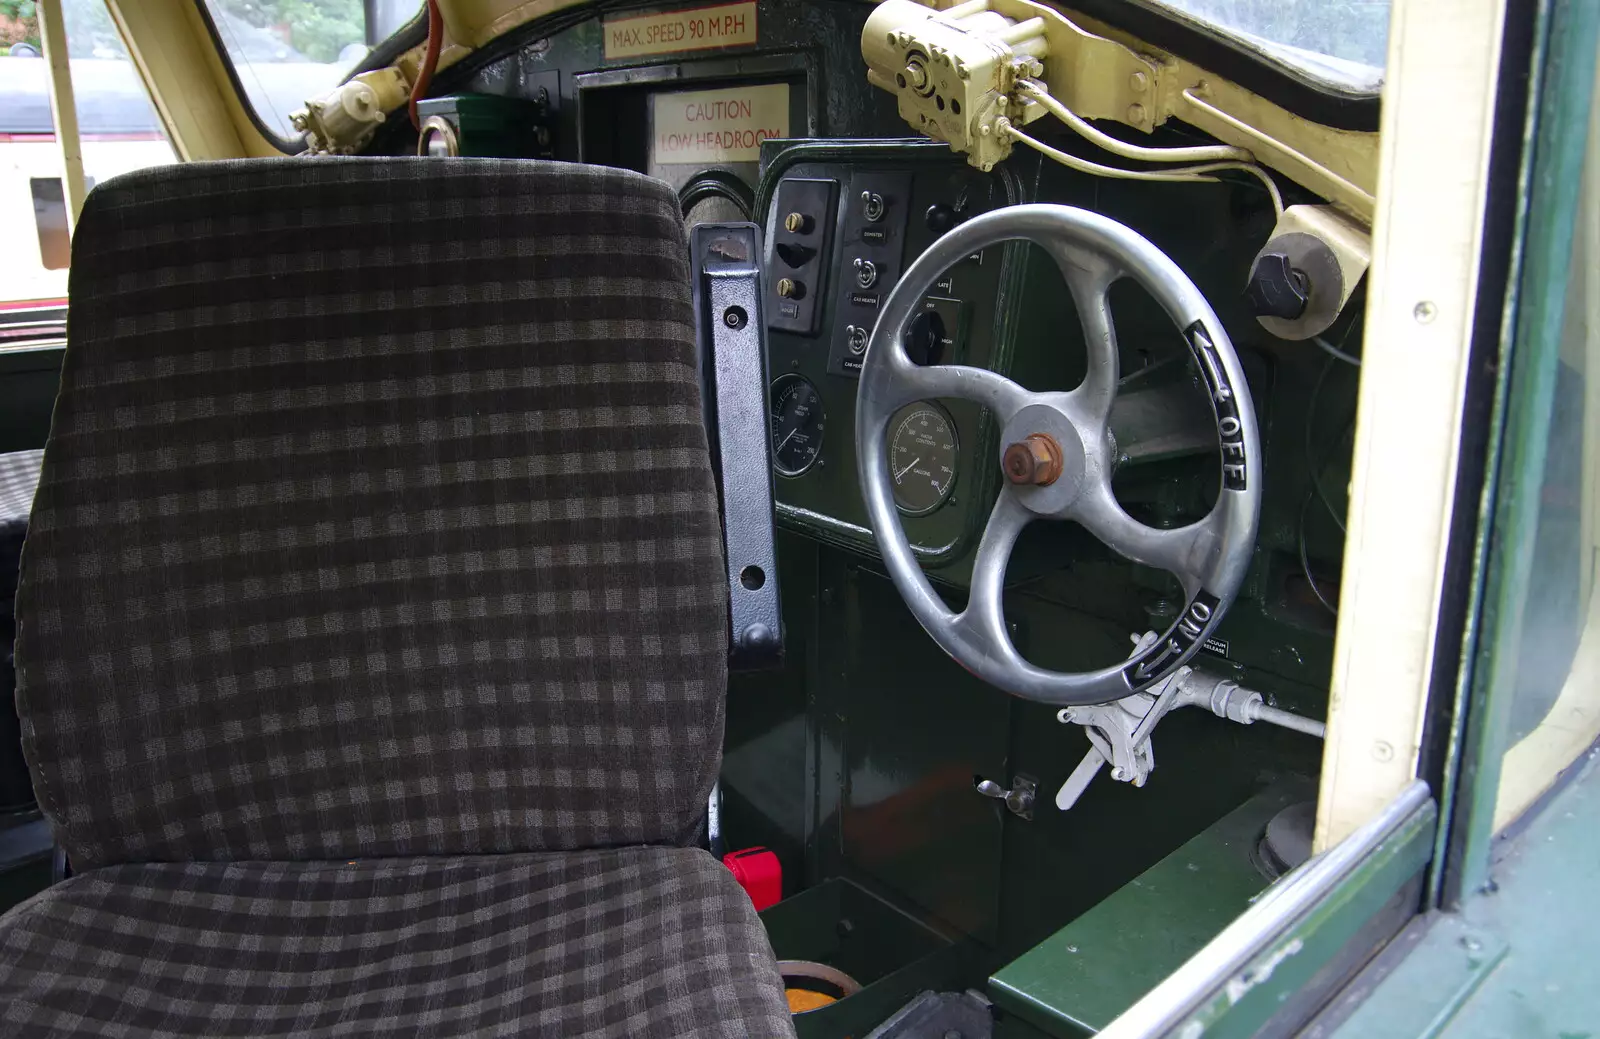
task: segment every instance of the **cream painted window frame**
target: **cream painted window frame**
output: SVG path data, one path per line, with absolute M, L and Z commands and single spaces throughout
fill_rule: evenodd
M 1417 775 L 1453 509 L 1461 425 L 1476 302 L 1506 0 L 1398 0 L 1393 4 L 1380 140 L 1380 167 L 1340 605 L 1315 843 L 1319 851 L 1337 843 L 1405 789 Z

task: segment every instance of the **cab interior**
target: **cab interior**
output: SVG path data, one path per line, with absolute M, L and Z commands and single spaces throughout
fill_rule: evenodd
M 326 94 L 289 113 L 263 114 L 267 74 L 236 52 L 215 4 L 112 5 L 184 164 L 100 183 L 78 219 L 64 365 L 13 363 L 3 376 L 5 444 L 43 466 L 16 613 L 21 738 L 57 852 L 12 875 L 15 901 L 153 862 L 335 859 L 380 870 L 408 855 L 609 855 L 656 843 L 728 861 L 760 915 L 752 967 L 645 999 L 643 1016 L 508 1034 L 744 1034 L 1073 1037 L 1104 1031 L 1285 876 L 1349 833 L 1372 809 L 1373 786 L 1327 770 L 1340 620 L 1375 236 L 1387 4 L 1273 17 L 1264 6 L 1122 0 L 665 4 L 436 0 L 371 48 Z M 487 767 L 467 788 L 553 784 L 563 823 L 529 823 L 519 809 L 470 840 L 439 839 L 431 775 L 402 795 L 404 839 L 353 808 L 345 838 L 286 821 L 290 845 L 230 836 L 204 794 L 244 769 L 266 831 L 288 783 L 408 784 L 405 763 L 352 755 L 392 724 L 359 705 L 300 746 L 252 730 L 184 729 L 189 700 L 250 687 L 259 718 L 317 709 L 285 686 L 371 679 L 329 677 L 305 621 L 321 595 L 386 659 L 394 703 L 463 696 L 451 673 L 501 685 Z M 549 432 L 540 451 L 486 445 L 559 480 L 393 497 L 382 520 L 416 537 L 363 571 L 371 525 L 277 515 L 261 530 L 301 530 L 354 568 L 326 587 L 251 599 L 289 564 L 207 524 L 210 507 L 244 526 L 283 502 L 239 498 L 248 437 L 283 439 L 276 477 L 323 498 L 353 498 L 409 465 L 450 467 L 452 439 L 495 424 Z M 23 1034 L 93 1034 L 92 1021 L 168 1034 L 159 973 L 119 982 L 139 1012 L 95 1001 L 90 969 L 60 1002 L 10 989 Z M 291 676 L 265 685 L 173 652 L 69 635 L 81 623 L 113 629 L 167 594 L 188 604 L 167 617 Z M 584 648 L 590 596 L 613 603 L 598 630 L 623 643 L 644 558 L 711 573 L 630 646 Z M 270 285 L 274 260 L 314 307 L 274 334 L 327 384 L 284 377 L 250 347 L 252 308 L 297 307 Z M 455 616 L 410 614 L 378 575 L 433 548 L 459 586 Z M 531 567 L 518 540 L 449 541 L 477 507 L 521 518 L 530 505 L 571 519 L 523 531 L 562 563 Z M 483 369 L 384 358 L 430 332 L 496 351 Z M 660 634 L 690 641 L 726 686 L 682 700 Z M 221 777 L 181 797 L 148 741 L 184 741 Z M 134 605 L 74 563 L 100 543 L 151 557 L 124 567 Z M 581 318 L 638 347 L 613 357 L 599 340 L 542 362 L 561 322 Z M 178 105 L 183 48 L 205 48 L 221 101 Z M 625 711 L 589 710 L 628 676 L 562 668 L 592 652 L 639 669 Z M 398 1034 L 458 1034 L 419 994 L 381 1021 Z M 654 740 L 684 746 L 675 780 L 640 778 L 633 753 Z M 1291 999 L 1240 1034 L 1290 1034 L 1317 1006 Z M 247 157 L 219 165 L 198 133 L 206 105 Z M 178 295 L 159 277 L 155 240 L 188 252 Z M 625 1003 L 627 984 L 599 969 L 560 977 Z M 723 896 L 695 927 L 751 931 Z M 203 815 L 151 828 L 146 799 Z M 518 570 L 521 608 L 494 599 L 502 566 Z M 50 942 L 12 930 L 9 970 Z M 537 706 L 545 673 L 576 676 L 554 705 Z M 236 587 L 181 555 L 207 544 Z M 341 312 L 339 286 L 391 299 Z M 601 387 L 617 361 L 643 366 L 620 389 Z M 118 379 L 151 380 L 153 398 L 118 397 Z M 164 18 L 174 27 L 167 60 L 147 33 Z M 635 825 L 675 796 L 673 826 Z M 382 1029 L 355 1011 L 316 1026 Z M 541 416 L 506 403 L 536 383 Z M 782 1015 L 736 1011 L 777 991 Z M 668 962 L 676 946 L 643 941 L 640 957 Z M 158 690 L 147 676 L 188 674 L 193 685 Z M 327 438 L 372 450 L 330 461 Z M 530 951 L 522 989 L 550 977 Z M 407 919 L 427 933 L 426 896 Z M 194 411 L 232 399 L 240 415 Z M 66 722 L 55 696 L 85 705 Z M 81 763 L 97 747 L 116 767 Z

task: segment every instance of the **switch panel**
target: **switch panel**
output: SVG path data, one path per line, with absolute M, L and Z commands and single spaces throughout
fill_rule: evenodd
M 852 174 L 845 196 L 835 279 L 837 302 L 829 351 L 829 371 L 836 374 L 859 375 L 866 348 L 883 303 L 894 287 L 901 273 L 910 203 L 911 174 L 903 172 L 860 172 Z
M 835 223 L 835 203 L 838 183 L 830 179 L 786 178 L 779 183 L 775 196 L 775 225 L 771 230 L 772 247 L 766 262 L 765 310 L 769 329 L 815 336 L 826 294 L 831 240 Z

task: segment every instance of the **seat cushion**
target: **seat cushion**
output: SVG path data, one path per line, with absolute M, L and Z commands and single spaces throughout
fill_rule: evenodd
M 33 1037 L 274 1036 L 789 1036 L 794 1033 L 769 944 L 748 898 L 719 863 L 695 849 L 630 848 L 576 853 L 303 863 L 161 863 L 103 867 L 59 884 L 0 918 L 0 1035 Z

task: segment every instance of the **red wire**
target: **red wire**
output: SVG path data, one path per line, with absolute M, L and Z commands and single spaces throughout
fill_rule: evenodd
M 442 44 L 443 22 L 438 6 L 437 0 L 427 0 L 428 20 L 427 45 L 424 58 L 411 92 L 409 107 L 410 118 L 414 127 L 420 131 L 420 121 L 417 108 L 418 100 L 424 96 L 436 69 Z

